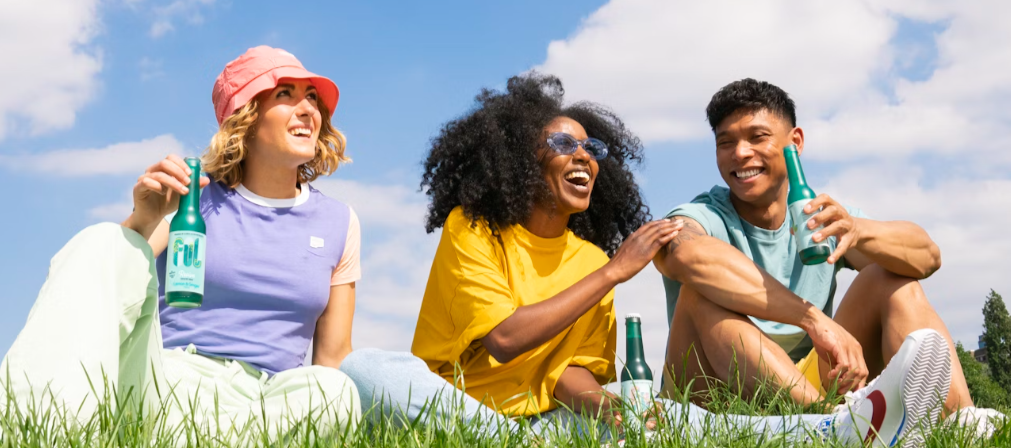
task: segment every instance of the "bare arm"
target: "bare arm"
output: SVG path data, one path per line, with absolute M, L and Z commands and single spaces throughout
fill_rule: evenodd
M 618 398 L 613 394 L 605 390 L 598 384 L 590 371 L 580 366 L 568 366 L 562 374 L 552 393 L 556 399 L 577 414 L 584 412 L 589 416 L 599 416 L 607 422 L 618 416 L 619 409 L 612 410 L 612 404 L 617 402 Z
M 708 235 L 698 222 L 690 218 L 680 217 L 685 223 L 681 232 L 654 258 L 654 264 L 663 275 L 690 286 L 709 299 L 724 308 L 738 313 L 797 326 L 808 329 L 815 319 L 825 315 L 821 311 L 795 294 L 758 266 L 737 249 L 723 241 Z
M 355 282 L 332 286 L 327 307 L 317 321 L 313 342 L 313 364 L 339 368 L 342 361 L 352 350 L 351 338 L 352 322 L 355 304 Z
M 826 226 L 812 237 L 817 243 L 833 235 L 837 238 L 836 251 L 829 257 L 828 262 L 833 263 L 844 257 L 848 264 L 859 270 L 872 262 L 893 273 L 917 279 L 927 278 L 942 266 L 940 250 L 925 231 L 917 225 L 907 221 L 891 221 L 887 222 L 853 217 L 842 205 L 826 194 L 821 194 L 805 206 L 805 212 L 810 213 L 815 210 L 822 209 L 806 223 L 812 229 L 820 225 Z
M 626 281 L 640 271 L 667 242 L 677 233 L 680 224 L 667 220 L 649 222 L 627 238 L 613 258 L 604 266 L 553 297 L 534 304 L 519 307 L 508 317 L 481 339 L 482 344 L 499 363 L 507 363 L 520 355 L 545 343 L 573 324 L 580 317 L 599 302 L 604 296 L 618 284 Z
M 848 264 L 858 270 L 873 262 L 895 274 L 918 279 L 925 279 L 941 268 L 941 256 L 940 249 L 920 226 L 906 221 L 877 221 L 854 217 L 859 233 L 859 237 L 854 246 L 844 256 Z
M 731 245 L 707 235 L 701 225 L 694 220 L 682 217 L 686 227 L 654 258 L 654 264 L 662 274 L 693 288 L 707 299 L 726 309 L 740 314 L 798 326 L 810 335 L 819 355 L 830 361 L 833 369 L 828 376 L 840 375 L 840 386 L 843 390 L 860 387 L 868 374 L 861 347 L 855 338 L 818 308 L 795 294 Z
M 152 233 L 148 239 L 148 242 L 153 252 L 153 256 L 157 258 L 165 249 L 167 246 L 170 223 L 162 219 Z

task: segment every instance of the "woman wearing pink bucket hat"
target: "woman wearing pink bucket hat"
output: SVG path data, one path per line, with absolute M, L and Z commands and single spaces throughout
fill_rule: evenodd
M 356 426 L 361 414 L 357 388 L 337 367 L 351 350 L 350 336 L 355 297 L 355 283 L 360 277 L 360 227 L 352 208 L 319 192 L 308 183 L 335 170 L 345 161 L 345 137 L 329 122 L 340 92 L 331 80 L 307 71 L 291 52 L 259 45 L 226 65 L 214 84 L 212 99 L 219 128 L 201 160 L 207 176 L 190 186 L 190 169 L 178 155 L 171 155 L 149 167 L 134 186 L 134 212 L 120 225 L 101 223 L 81 231 L 53 259 L 49 275 L 24 329 L 2 362 L 11 373 L 9 386 L 18 402 L 48 397 L 41 405 L 68 405 L 82 424 L 89 421 L 97 410 L 103 390 L 95 397 L 88 380 L 105 376 L 122 397 L 143 397 L 144 403 L 123 403 L 166 412 L 166 425 L 193 424 L 219 432 L 260 424 L 270 435 L 289 434 L 293 426 L 312 418 L 318 431 Z M 200 309 L 167 308 L 159 278 L 164 277 L 169 216 L 190 188 L 202 188 L 199 207 L 207 225 L 204 302 Z M 74 335 L 73 341 L 50 336 L 53 327 Z M 312 340 L 312 366 L 302 366 Z M 231 437 L 251 432 L 230 431 Z

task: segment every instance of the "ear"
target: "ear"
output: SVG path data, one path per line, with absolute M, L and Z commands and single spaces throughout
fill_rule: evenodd
M 804 134 L 803 129 L 799 127 L 796 127 L 791 130 L 789 138 L 791 142 L 796 146 L 798 151 L 798 155 L 802 155 L 804 148 Z

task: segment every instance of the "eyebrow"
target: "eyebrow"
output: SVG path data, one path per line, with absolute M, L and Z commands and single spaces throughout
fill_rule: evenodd
M 761 124 L 755 124 L 753 125 L 749 125 L 744 128 L 744 131 L 750 131 L 752 132 L 756 130 L 763 130 L 767 131 L 772 132 L 772 127 Z M 722 137 L 727 135 L 730 132 L 723 130 L 716 134 L 715 137 L 717 140 Z
M 278 84 L 276 88 L 284 88 L 295 89 L 295 85 L 293 84 L 288 83 L 284 83 L 282 84 Z M 314 85 L 310 84 L 307 88 L 306 90 L 316 90 L 316 88 Z

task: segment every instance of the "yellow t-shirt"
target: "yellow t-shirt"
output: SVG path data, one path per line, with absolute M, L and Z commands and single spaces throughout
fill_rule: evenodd
M 482 221 L 473 227 L 459 206 L 447 218 L 433 264 L 421 309 L 411 351 L 427 363 L 430 369 L 450 382 L 454 381 L 455 366 L 459 363 L 464 380 L 455 384 L 468 394 L 507 415 L 530 415 L 556 408 L 553 396 L 555 385 L 567 366 L 581 366 L 589 370 L 601 385 L 613 380 L 616 336 L 612 291 L 567 329 L 546 343 L 504 364 L 497 362 L 479 341 L 520 306 L 533 304 L 553 297 L 604 265 L 609 260 L 602 250 L 567 230 L 564 236 L 549 239 L 537 237 L 518 224 L 501 230 L 501 243 Z

